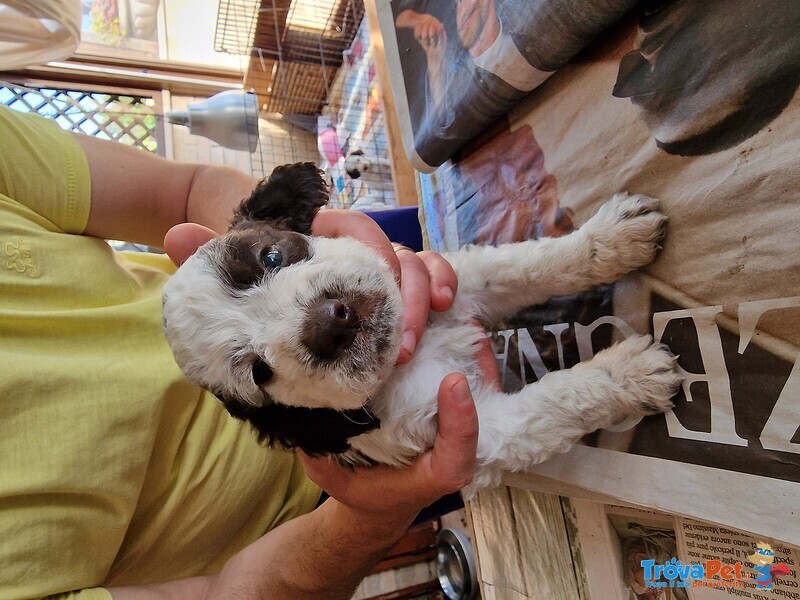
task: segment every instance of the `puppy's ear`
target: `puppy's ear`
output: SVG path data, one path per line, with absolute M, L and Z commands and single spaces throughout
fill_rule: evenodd
M 348 439 L 380 427 L 380 422 L 365 411 L 359 410 L 336 411 L 332 409 L 293 407 L 275 403 L 270 403 L 259 407 L 243 404 L 216 394 L 230 414 L 235 418 L 249 423 L 255 430 L 261 443 L 271 445 L 278 444 L 288 449 L 298 448 L 310 456 L 321 456 L 346 452 L 350 447 Z
M 311 224 L 318 210 L 327 203 L 329 194 L 322 172 L 314 163 L 306 162 L 276 167 L 271 175 L 258 184 L 249 198 L 245 199 L 238 208 L 231 223 L 231 229 L 241 229 L 247 227 L 248 221 L 267 222 L 275 228 L 294 231 L 307 235 L 311 234 Z

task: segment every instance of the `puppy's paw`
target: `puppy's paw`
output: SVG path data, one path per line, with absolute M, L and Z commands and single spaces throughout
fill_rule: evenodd
M 600 281 L 611 282 L 631 271 L 650 263 L 655 257 L 666 231 L 667 217 L 659 210 L 659 201 L 641 194 L 631 195 L 620 193 L 604 204 L 600 209 L 581 229 L 587 237 L 590 244 L 593 267 Z
M 680 388 L 683 378 L 677 367 L 677 358 L 665 344 L 653 343 L 652 336 L 647 336 L 634 336 L 597 354 L 591 362 L 595 366 L 604 369 L 619 386 L 623 392 L 618 399 L 620 412 L 619 417 L 656 414 L 668 411 L 673 407 L 672 399 Z

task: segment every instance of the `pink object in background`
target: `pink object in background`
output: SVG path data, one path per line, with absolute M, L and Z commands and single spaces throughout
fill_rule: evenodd
M 336 130 L 333 126 L 329 126 L 319 134 L 319 146 L 323 154 L 329 163 L 329 164 L 334 165 L 343 155 L 339 144 Z

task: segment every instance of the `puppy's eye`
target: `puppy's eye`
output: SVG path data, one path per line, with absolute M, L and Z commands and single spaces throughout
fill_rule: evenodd
M 262 260 L 265 266 L 270 269 L 275 269 L 281 266 L 283 262 L 283 258 L 282 253 L 278 250 L 273 248 L 264 254 Z
M 252 370 L 252 375 L 254 383 L 258 386 L 260 386 L 268 382 L 273 377 L 273 371 L 270 366 L 258 359 L 253 365 Z

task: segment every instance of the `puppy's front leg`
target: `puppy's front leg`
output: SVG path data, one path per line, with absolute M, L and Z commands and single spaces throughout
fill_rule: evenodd
M 469 309 L 488 325 L 527 306 L 543 303 L 553 296 L 574 294 L 604 283 L 610 283 L 629 272 L 647 264 L 654 258 L 664 233 L 667 219 L 658 209 L 658 201 L 641 195 L 617 194 L 577 231 L 562 238 L 546 238 L 495 247 L 469 247 L 447 257 L 455 267 L 459 278 L 459 294 L 463 301 L 472 303 Z
M 477 489 L 498 484 L 503 471 L 522 471 L 557 453 L 565 452 L 585 434 L 610 425 L 631 416 L 662 413 L 672 407 L 672 398 L 682 382 L 676 367 L 676 358 L 664 344 L 653 344 L 650 336 L 634 336 L 599 353 L 592 359 L 570 369 L 548 373 L 539 382 L 525 386 L 517 393 L 508 395 L 483 389 L 477 403 L 480 426 L 478 453 L 479 468 L 472 484 L 465 492 L 469 494 Z

